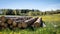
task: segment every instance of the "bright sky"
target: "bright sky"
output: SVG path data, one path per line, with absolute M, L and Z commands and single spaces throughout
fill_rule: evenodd
M 3 9 L 1 8 L 6 9 L 37 9 L 42 11 L 49 10 L 53 10 L 51 9 L 55 10 L 60 9 L 60 0 L 0 0 L 0 9 Z

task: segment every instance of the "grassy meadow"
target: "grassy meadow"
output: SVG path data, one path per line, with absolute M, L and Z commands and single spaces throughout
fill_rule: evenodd
M 0 34 L 60 34 L 60 14 L 55 14 L 51 15 L 39 16 L 40 18 L 41 16 L 46 25 L 46 27 L 41 27 L 43 28 L 39 27 L 41 28 L 34 28 L 34 30 L 33 32 L 30 28 L 24 29 L 20 29 L 16 28 L 18 29 L 14 30 L 13 31 L 8 29 L 9 28 L 2 30 L 0 30 Z M 34 17 L 35 17 L 35 16 L 34 15 Z

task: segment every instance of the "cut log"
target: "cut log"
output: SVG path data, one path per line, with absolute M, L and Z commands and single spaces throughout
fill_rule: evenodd
M 17 25 L 16 21 L 13 21 L 12 26 L 14 27 L 18 26 Z
M 5 23 L 1 22 L 1 26 L 4 27 L 5 25 Z
M 32 25 L 38 18 L 37 16 L 36 18 L 32 18 L 28 20 L 25 21 L 25 24 L 26 22 L 28 26 Z
M 1 23 L 1 28 L 3 29 L 7 28 L 7 24 L 5 23 Z
M 10 24 L 14 23 L 13 22 L 13 20 L 9 18 L 8 20 L 7 18 L 7 23 Z
M 23 22 L 18 23 L 18 27 L 20 28 L 24 28 L 22 29 L 29 27 L 27 26 L 31 26 L 37 19 L 38 18 L 32 18 L 28 20 L 26 20 Z
M 27 28 L 27 24 L 23 22 L 22 23 L 21 28 L 24 28 L 22 29 Z
M 18 28 L 21 28 L 22 27 L 22 23 L 18 23 Z
M 5 22 L 6 20 L 5 16 L 1 16 L 0 21 Z
M 39 17 L 36 21 L 35 23 L 34 21 L 33 27 L 37 27 L 36 28 L 41 26 L 42 28 L 43 24 L 42 18 Z
M 32 25 L 38 18 L 36 17 L 37 18 L 32 18 L 28 20 L 27 20 L 23 23 L 21 24 L 24 25 L 23 28 L 25 27 L 26 28 Z

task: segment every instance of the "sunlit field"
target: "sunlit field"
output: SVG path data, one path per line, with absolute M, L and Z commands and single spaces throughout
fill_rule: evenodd
M 53 14 L 55 15 L 51 15 L 39 16 L 37 17 L 42 17 L 44 22 L 45 22 L 46 26 L 47 27 L 44 27 L 40 28 L 42 27 L 38 28 L 34 28 L 34 32 L 33 30 L 29 28 L 25 29 L 20 29 L 16 28 L 16 30 L 11 30 L 7 28 L 8 29 L 0 30 L 0 34 L 60 34 L 60 14 Z M 33 17 L 35 17 L 34 15 Z

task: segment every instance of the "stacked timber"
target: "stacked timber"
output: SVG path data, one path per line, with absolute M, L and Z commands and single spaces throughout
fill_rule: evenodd
M 24 28 L 22 29 L 29 27 L 27 26 L 31 26 L 37 19 L 37 16 L 36 18 L 32 18 L 28 20 L 26 20 L 23 22 L 18 23 L 18 27 L 20 28 Z
M 27 20 L 24 22 L 28 25 L 25 27 L 28 27 L 32 25 L 38 18 L 37 16 L 36 18 L 32 18 L 28 20 Z
M 3 15 L 0 19 L 0 28 L 3 29 L 7 28 L 7 23 L 5 23 L 6 19 Z
M 3 16 L 1 17 L 0 18 L 0 29 L 3 29 L 8 28 L 14 30 L 17 28 L 21 28 L 24 29 L 28 27 L 34 27 L 39 28 L 37 27 L 42 27 L 46 24 L 44 24 L 42 18 L 34 17 L 36 18 L 28 17 L 7 17 Z

